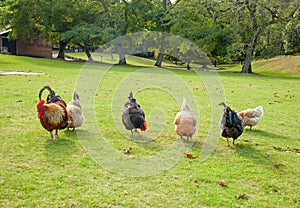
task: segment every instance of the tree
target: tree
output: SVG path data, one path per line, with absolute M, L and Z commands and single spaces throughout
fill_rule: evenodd
M 213 2 L 203 1 L 201 4 L 197 1 L 190 1 L 188 2 L 180 2 L 177 7 L 172 10 L 169 15 L 171 27 L 170 32 L 185 38 L 193 42 L 206 53 L 209 57 L 213 57 L 218 58 L 222 61 L 227 55 L 227 49 L 229 45 L 231 45 L 234 40 L 231 29 L 226 27 L 226 22 L 222 19 L 224 11 L 220 8 Z
M 152 1 L 152 0 L 139 1 L 141 0 L 133 0 L 131 1 L 116 1 L 110 4 L 104 4 L 105 11 L 105 21 L 104 34 L 103 38 L 109 42 L 120 37 L 128 34 L 142 31 L 157 30 L 160 24 L 160 18 L 159 14 L 162 7 L 159 0 Z M 115 52 L 119 54 L 119 64 L 126 64 L 126 60 L 125 53 L 126 55 L 125 46 L 130 48 L 130 45 L 122 43 L 116 40 L 112 42 L 116 45 L 114 45 Z
M 252 67 L 251 62 L 260 39 L 264 31 L 272 25 L 282 22 L 287 22 L 291 20 L 298 9 L 300 4 L 298 0 L 281 1 L 272 1 L 272 3 L 264 1 L 256 0 L 243 0 L 241 1 L 237 1 L 232 4 L 232 8 L 230 12 L 233 14 L 235 14 L 231 25 L 234 30 L 239 38 L 238 38 L 241 42 L 244 59 L 244 63 L 241 72 L 244 73 L 252 73 Z
M 63 38 L 65 35 L 65 39 L 70 39 L 73 44 L 82 48 L 86 55 L 89 61 L 93 61 L 92 54 L 91 56 L 90 50 L 96 48 L 101 42 L 101 32 L 98 26 L 94 24 L 83 23 L 75 26 L 70 30 L 66 31 L 63 35 Z
M 45 37 L 55 43 L 59 44 L 59 50 L 57 58 L 65 59 L 65 49 L 67 44 L 73 39 L 67 35 L 68 31 L 72 30 L 74 27 L 82 22 L 83 16 L 87 13 L 85 9 L 88 9 L 84 5 L 90 2 L 87 0 L 83 1 L 69 0 L 57 0 L 53 1 L 45 1 L 41 2 L 41 13 L 43 14 L 43 18 L 46 26 L 45 30 Z
M 37 4 L 37 0 L 21 0 L 17 1 L 9 0 L 2 3 L 1 12 L 2 19 L 1 24 L 4 28 L 12 29 L 10 36 L 12 39 L 16 38 L 20 36 L 31 39 L 38 34 L 39 28 L 42 28 L 43 23 L 38 13 Z
M 160 21 L 160 29 L 162 38 L 160 50 L 156 61 L 155 66 L 160 67 L 161 67 L 163 59 L 164 53 L 164 39 L 165 33 L 170 32 L 170 27 L 168 21 L 166 21 L 166 16 L 172 9 L 172 8 L 180 2 L 180 0 L 176 0 L 172 5 L 172 2 L 169 0 L 162 0 L 162 4 L 163 10 L 158 13 L 162 21 L 161 23 Z
M 104 15 L 104 10 L 102 6 L 96 2 L 80 1 L 76 7 L 80 7 L 78 14 L 78 22 L 71 28 L 60 35 L 62 39 L 68 40 L 76 46 L 81 47 L 86 54 L 89 61 L 93 61 L 92 54 L 91 56 L 90 50 L 96 48 L 99 44 L 103 44 L 102 33 L 103 29 L 103 25 L 101 24 L 102 20 L 103 13 Z
M 289 52 L 294 53 L 300 52 L 300 12 L 299 10 L 296 14 L 296 18 L 294 19 L 286 25 L 285 35 L 286 41 L 286 50 L 289 54 Z

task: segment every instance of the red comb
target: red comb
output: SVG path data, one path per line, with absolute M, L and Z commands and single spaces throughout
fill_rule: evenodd
M 41 100 L 36 106 L 37 110 L 38 109 L 46 102 L 43 100 Z
M 145 121 L 143 124 L 143 127 L 139 129 L 141 129 L 141 131 L 145 131 L 147 129 L 147 125 Z

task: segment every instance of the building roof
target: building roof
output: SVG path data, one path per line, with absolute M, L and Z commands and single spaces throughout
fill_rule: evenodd
M 10 29 L 8 30 L 0 29 L 0 36 L 4 35 L 10 32 L 12 30 Z

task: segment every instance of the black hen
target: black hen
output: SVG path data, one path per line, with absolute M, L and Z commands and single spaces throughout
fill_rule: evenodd
M 227 146 L 229 146 L 228 138 L 233 138 L 233 144 L 234 146 L 234 141 L 243 133 L 244 125 L 243 119 L 233 110 L 223 102 L 219 104 L 224 106 L 224 111 L 223 116 L 221 122 L 221 135 L 227 139 Z
M 145 119 L 145 115 L 139 104 L 137 103 L 135 98 L 133 98 L 133 96 L 132 92 L 130 92 L 128 98 L 128 99 L 125 103 L 123 112 L 122 117 L 122 121 L 126 129 L 131 131 L 132 137 L 133 135 L 133 130 L 136 131 L 138 131 L 135 129 L 141 129 L 141 131 L 145 131 L 147 127 L 146 124 Z

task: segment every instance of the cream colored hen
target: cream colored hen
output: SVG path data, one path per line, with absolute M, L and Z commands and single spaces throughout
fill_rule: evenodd
M 79 95 L 75 92 L 74 93 L 72 101 L 69 102 L 66 109 L 68 113 L 68 124 L 67 128 L 69 131 L 69 128 L 73 128 L 73 130 L 78 127 L 82 125 L 84 120 L 84 117 L 81 106 L 80 101 Z
M 176 114 L 174 122 L 175 126 L 175 130 L 178 136 L 179 135 L 182 139 L 183 135 L 187 137 L 187 141 L 190 141 L 192 137 L 196 130 L 196 118 L 193 113 L 185 98 L 184 97 L 181 107 L 180 112 L 179 112 Z
M 244 110 L 238 113 L 239 116 L 241 116 L 244 122 L 244 126 L 250 126 L 250 131 L 252 128 L 252 126 L 254 126 L 258 124 L 262 117 L 264 113 L 263 107 L 261 106 L 259 106 L 253 109 L 250 109 Z

